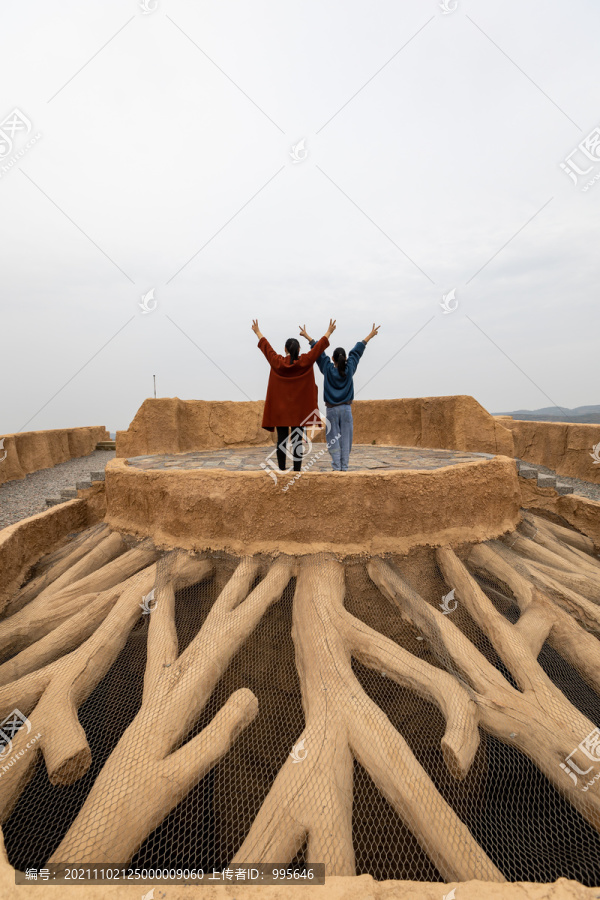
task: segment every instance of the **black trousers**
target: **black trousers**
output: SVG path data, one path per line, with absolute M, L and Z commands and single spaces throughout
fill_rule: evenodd
M 300 426 L 293 426 L 291 429 L 291 436 L 293 463 L 293 471 L 300 471 L 302 459 L 302 444 L 304 433 L 304 428 Z M 290 426 L 277 426 L 277 445 L 276 449 L 278 466 L 280 470 L 286 470 L 286 459 L 285 448 L 290 430 Z

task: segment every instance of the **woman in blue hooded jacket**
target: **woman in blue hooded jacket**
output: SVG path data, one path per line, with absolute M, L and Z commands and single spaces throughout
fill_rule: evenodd
M 327 434 L 341 435 L 338 440 L 332 439 L 327 443 L 332 461 L 333 471 L 347 471 L 353 436 L 353 420 L 351 406 L 354 396 L 353 377 L 360 359 L 369 340 L 376 336 L 380 327 L 373 324 L 373 328 L 367 337 L 356 344 L 347 358 L 344 348 L 339 347 L 334 350 L 331 360 L 325 351 L 315 360 L 324 377 L 324 399 L 326 408 Z M 301 327 L 300 334 L 308 340 L 312 349 L 316 342 L 307 333 L 305 327 Z

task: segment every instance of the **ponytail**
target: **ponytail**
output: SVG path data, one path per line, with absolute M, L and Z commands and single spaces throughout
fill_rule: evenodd
M 290 357 L 292 363 L 298 359 L 300 350 L 300 345 L 298 340 L 294 338 L 291 338 L 286 341 L 285 348 L 286 352 L 289 353 Z
M 335 364 L 336 362 L 337 364 L 338 373 L 343 377 L 346 375 L 346 364 L 347 360 L 346 353 L 344 349 L 339 347 L 334 350 L 332 358 Z

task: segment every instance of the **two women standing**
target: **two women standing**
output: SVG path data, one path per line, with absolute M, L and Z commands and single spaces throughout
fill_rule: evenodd
M 262 427 L 269 431 L 277 430 L 277 459 L 280 470 L 285 470 L 285 446 L 291 429 L 293 471 L 300 471 L 302 458 L 303 424 L 318 408 L 318 394 L 312 367 L 316 361 L 324 376 L 324 397 L 326 406 L 327 432 L 333 427 L 340 438 L 327 442 L 334 470 L 347 471 L 352 442 L 353 426 L 351 404 L 354 397 L 353 376 L 366 345 L 378 332 L 379 326 L 375 326 L 367 337 L 355 345 L 347 359 L 344 348 L 338 348 L 333 352 L 333 363 L 325 352 L 331 335 L 336 327 L 335 320 L 331 320 L 327 332 L 317 343 L 310 337 L 303 326 L 299 332 L 311 343 L 311 350 L 305 354 L 300 354 L 300 344 L 296 338 L 289 338 L 285 343 L 286 356 L 277 354 L 260 331 L 257 320 L 253 320 L 252 328 L 259 339 L 258 347 L 264 354 L 271 367 L 263 416 Z
M 300 354 L 300 342 L 294 338 L 288 339 L 285 344 L 286 356 L 278 355 L 260 331 L 257 320 L 253 320 L 252 328 L 259 339 L 258 346 L 271 366 L 263 415 L 262 427 L 270 432 L 277 429 L 277 459 L 280 470 L 285 470 L 285 446 L 291 429 L 292 454 L 294 471 L 300 471 L 302 458 L 302 443 L 305 431 L 302 425 L 318 407 L 318 393 L 313 371 L 313 364 L 329 345 L 329 337 L 335 329 L 335 322 L 331 320 L 327 331 L 308 353 Z

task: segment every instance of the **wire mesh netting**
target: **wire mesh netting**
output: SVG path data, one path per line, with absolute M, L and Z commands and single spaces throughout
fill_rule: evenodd
M 5 654 L 0 671 L 33 649 L 45 666 L 29 662 L 29 673 L 51 668 L 49 681 L 27 694 L 23 676 L 3 682 L 3 709 L 20 708 L 42 735 L 41 743 L 0 777 L 4 838 L 10 863 L 20 871 L 54 861 L 125 863 L 141 868 L 182 867 L 220 870 L 234 862 L 325 863 L 327 874 L 369 873 L 376 879 L 439 881 L 473 878 L 547 882 L 564 876 L 590 886 L 600 883 L 599 783 L 582 790 L 600 769 L 600 752 L 591 737 L 600 724 L 599 673 L 562 650 L 574 639 L 561 617 L 566 615 L 585 641 L 598 641 L 588 619 L 565 610 L 569 587 L 551 589 L 543 602 L 555 604 L 558 626 L 544 627 L 550 606 L 531 612 L 501 578 L 467 563 L 469 547 L 454 556 L 475 586 L 471 595 L 457 576 L 455 593 L 443 560 L 429 549 L 398 557 L 337 560 L 329 556 L 236 559 L 224 553 L 189 554 L 176 551 L 159 555 L 154 575 L 146 568 L 124 581 L 96 630 L 64 645 L 64 653 L 39 657 L 42 637 L 25 649 Z M 66 701 L 80 690 L 78 718 L 90 751 L 89 764 L 82 765 L 81 737 L 63 715 Z M 598 561 L 581 562 L 591 586 L 585 601 L 597 608 L 594 568 Z M 573 554 L 573 577 L 580 577 Z

